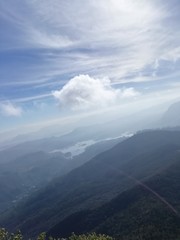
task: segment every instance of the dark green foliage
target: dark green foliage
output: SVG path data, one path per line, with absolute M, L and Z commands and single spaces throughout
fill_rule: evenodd
M 70 237 L 65 239 L 63 238 L 58 237 L 58 238 L 47 237 L 46 234 L 47 233 L 41 233 L 34 239 L 39 240 L 113 240 L 112 238 L 106 235 L 102 234 L 97 234 L 95 233 L 79 235 L 72 234 Z M 0 230 L 0 240 L 23 240 L 24 238 L 20 231 L 14 234 L 15 233 L 10 233 L 3 228 L 1 229 Z
M 22 240 L 23 238 L 23 237 L 20 231 L 18 231 L 18 232 L 14 234 L 15 233 L 10 233 L 7 231 L 5 230 L 7 229 L 1 228 L 0 231 L 0 240 Z
M 166 240 L 177 240 L 180 236 L 180 191 L 179 193 L 180 185 L 180 155 L 179 155 L 173 165 L 163 172 L 153 177 L 144 183 L 144 184 L 157 193 L 166 200 L 168 204 L 166 204 L 154 194 L 141 185 L 139 185 L 130 190 L 126 191 L 105 205 L 92 211 L 80 212 L 68 217 L 50 230 L 48 234 L 55 236 L 59 234 L 63 236 L 67 236 L 74 232 L 77 234 L 94 231 L 98 233 L 104 233 L 112 236 L 116 239 L 137 240 L 141 239 L 146 240 L 157 240 L 161 239 Z M 177 213 L 175 213 L 170 207 L 173 206 Z

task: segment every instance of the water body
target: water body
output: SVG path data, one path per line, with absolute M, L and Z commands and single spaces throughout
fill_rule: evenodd
M 75 144 L 69 147 L 60 149 L 56 149 L 50 152 L 51 153 L 61 152 L 61 153 L 65 154 L 70 153 L 72 158 L 73 157 L 76 156 L 82 153 L 86 150 L 86 148 L 97 143 L 105 141 L 108 141 L 124 137 L 128 138 L 129 137 L 133 136 L 133 134 L 131 133 L 125 133 L 121 135 L 116 137 L 103 139 L 98 141 L 92 140 L 82 141 Z

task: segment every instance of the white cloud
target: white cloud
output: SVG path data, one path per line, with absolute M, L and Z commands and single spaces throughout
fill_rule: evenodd
M 48 0 L 41 1 L 37 0 L 28 1 L 26 0 L 19 7 L 14 3 L 11 5 L 7 3 L 3 3 L 7 17 L 16 19 L 16 24 L 22 32 L 20 41 L 27 45 L 27 47 L 44 48 L 55 50 L 64 48 L 68 51 L 68 46 L 72 51 L 59 54 L 55 51 L 50 56 L 44 55 L 47 61 L 47 64 L 41 73 L 53 70 L 50 69 L 57 69 L 61 75 L 62 70 L 75 75 L 81 72 L 90 74 L 92 70 L 92 74 L 98 76 L 102 74 L 116 80 L 122 79 L 127 75 L 136 73 L 141 71 L 147 66 L 154 63 L 154 61 L 164 54 L 167 45 L 174 47 L 173 38 L 168 29 L 162 24 L 167 15 L 167 9 L 162 7 L 157 0 L 148 1 L 144 0 L 107 0 L 105 3 L 104 0 L 90 0 L 84 1 L 78 0 L 73 2 L 69 0 L 63 1 L 53 0 L 50 7 Z M 89 52 L 83 51 L 88 48 Z M 173 44 L 168 44 L 170 40 Z
M 170 66 L 176 63 L 180 58 L 180 52 L 179 43 L 180 39 L 179 20 L 179 13 L 178 9 L 179 5 L 170 1 L 166 3 L 162 1 L 156 0 L 149 1 L 145 0 L 97 0 L 88 0 L 84 1 L 80 0 L 73 1 L 69 0 L 53 0 L 50 5 L 48 0 L 14 1 L 6 0 L 1 5 L 1 14 L 4 22 L 5 30 L 1 35 L 3 36 L 2 40 L 7 48 L 26 48 L 31 50 L 35 48 L 37 51 L 33 51 L 34 62 L 28 61 L 28 68 L 15 69 L 23 75 L 17 75 L 16 79 L 6 81 L 0 85 L 31 85 L 35 87 L 46 87 L 46 91 L 53 88 L 49 88 L 50 84 L 56 89 L 58 78 L 64 84 L 64 76 L 75 76 L 80 73 L 92 75 L 98 80 L 108 75 L 113 83 L 138 82 L 145 82 L 165 80 L 173 81 L 171 68 L 163 72 L 163 60 L 168 61 Z M 172 71 L 176 79 L 180 76 L 178 67 Z M 122 90 L 125 96 L 131 95 L 131 91 Z M 28 100 L 33 100 L 34 97 L 29 96 Z M 12 35 L 12 29 L 15 30 L 16 34 Z M 102 103 L 99 105 L 106 105 L 106 100 Z M 79 105 L 88 105 L 88 103 L 80 104 Z M 11 26 L 10 30 L 7 26 Z
M 66 109 L 79 110 L 96 109 L 110 106 L 115 104 L 119 104 L 123 100 L 136 97 L 139 93 L 132 88 L 116 89 L 111 86 L 111 81 L 107 78 L 101 79 L 93 78 L 88 75 L 80 75 L 71 79 L 63 88 L 52 93 L 55 98 L 58 99 L 60 106 Z
M 5 102 L 7 103 L 1 103 L 0 106 L 1 113 L 6 116 L 21 116 L 22 113 L 22 109 L 19 107 L 14 105 L 10 102 Z
M 122 98 L 133 98 L 138 96 L 141 94 L 137 91 L 133 89 L 135 88 L 130 87 L 132 88 L 129 88 L 122 90 L 121 91 Z
M 32 28 L 32 30 L 30 30 L 31 34 L 30 38 L 28 38 L 28 40 L 30 43 L 34 43 L 35 46 L 39 45 L 39 47 L 48 48 L 61 48 L 66 47 L 71 45 L 72 43 L 69 38 L 65 36 L 64 38 L 63 36 L 56 34 L 49 34 L 45 32 L 42 32 Z
M 165 54 L 161 56 L 160 60 L 173 61 L 175 62 L 180 59 L 180 48 L 178 45 L 178 47 L 171 49 L 168 51 L 167 50 Z

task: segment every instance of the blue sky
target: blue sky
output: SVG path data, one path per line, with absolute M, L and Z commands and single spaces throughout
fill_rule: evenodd
M 82 111 L 96 110 L 135 101 L 141 102 L 145 99 L 162 102 L 179 97 L 180 84 L 179 80 L 180 74 L 180 27 L 180 2 L 176 0 L 163 1 L 157 0 L 106 0 L 78 0 L 74 1 L 66 0 L 8 0 L 0 2 L 0 131 L 18 127 L 27 124 L 33 124 Z

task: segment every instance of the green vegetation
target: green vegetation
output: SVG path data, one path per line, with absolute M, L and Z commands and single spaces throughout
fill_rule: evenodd
M 157 240 L 161 239 L 166 240 L 176 240 L 180 239 L 180 219 L 179 215 L 180 209 L 180 191 L 179 193 L 180 185 L 180 178 L 179 174 L 180 170 L 180 154 L 179 157 L 177 155 L 177 161 L 168 168 L 145 182 L 143 183 L 166 200 L 169 204 L 166 204 L 158 197 L 141 185 L 136 186 L 133 188 L 122 193 L 117 197 L 108 203 L 99 208 L 89 211 L 82 211 L 72 215 L 60 222 L 47 233 L 52 236 L 69 236 L 73 231 L 77 234 L 81 234 L 89 232 L 103 233 L 109 235 L 118 240 L 140 240 L 138 239 L 147 240 Z M 175 211 L 171 210 L 173 206 Z M 172 207 L 169 206 L 170 203 Z
M 72 234 L 69 238 L 59 238 L 46 237 L 46 233 L 42 233 L 34 239 L 39 240 L 112 240 L 112 238 L 103 234 L 98 234 L 98 235 L 95 233 L 79 235 Z M 10 233 L 3 228 L 1 228 L 0 231 L 0 240 L 23 240 L 24 238 L 20 231 L 14 234 L 15 233 Z
M 0 240 L 22 240 L 23 238 L 22 234 L 20 233 L 22 232 L 18 232 L 14 234 L 15 233 L 10 233 L 7 231 L 5 230 L 7 229 L 1 228 L 0 231 Z

